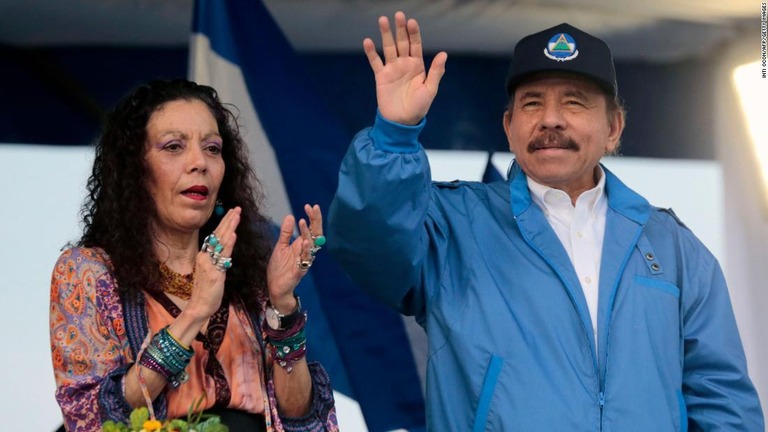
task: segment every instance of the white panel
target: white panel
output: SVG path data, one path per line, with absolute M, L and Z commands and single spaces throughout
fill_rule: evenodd
M 0 326 L 3 330 L 4 353 L 0 357 L 0 408 L 4 429 L 19 430 L 54 431 L 61 423 L 61 414 L 54 398 L 55 387 L 52 369 L 48 319 L 50 278 L 53 266 L 64 244 L 79 239 L 78 214 L 85 192 L 85 183 L 92 161 L 92 148 L 83 146 L 68 146 L 4 145 L 0 146 L 0 158 L 3 162 L 3 168 L 0 172 L 0 194 L 5 202 L 0 207 L 0 235 L 5 246 L 0 249 L 0 295 Z

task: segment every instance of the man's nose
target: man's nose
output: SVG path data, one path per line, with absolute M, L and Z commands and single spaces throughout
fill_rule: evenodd
M 566 125 L 565 119 L 562 112 L 562 108 L 558 104 L 552 103 L 545 103 L 542 109 L 539 124 L 540 128 L 544 130 L 561 130 L 565 129 Z

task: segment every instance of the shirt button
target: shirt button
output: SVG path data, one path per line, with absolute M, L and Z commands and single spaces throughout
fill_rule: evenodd
M 577 236 L 578 238 L 582 238 L 583 236 L 582 232 L 581 231 L 577 231 Z
M 585 283 L 590 284 L 592 281 L 592 279 L 588 276 L 584 278 Z

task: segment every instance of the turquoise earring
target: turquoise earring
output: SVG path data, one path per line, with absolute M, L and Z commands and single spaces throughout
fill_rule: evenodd
M 219 217 L 221 217 L 224 215 L 225 211 L 224 207 L 221 200 L 217 200 L 216 203 L 214 210 L 214 214 Z

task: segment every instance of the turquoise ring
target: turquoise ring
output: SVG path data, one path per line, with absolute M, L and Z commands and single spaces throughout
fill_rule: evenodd
M 322 235 L 318 235 L 320 236 L 311 236 L 315 247 L 321 247 L 325 245 L 326 241 L 326 237 Z

